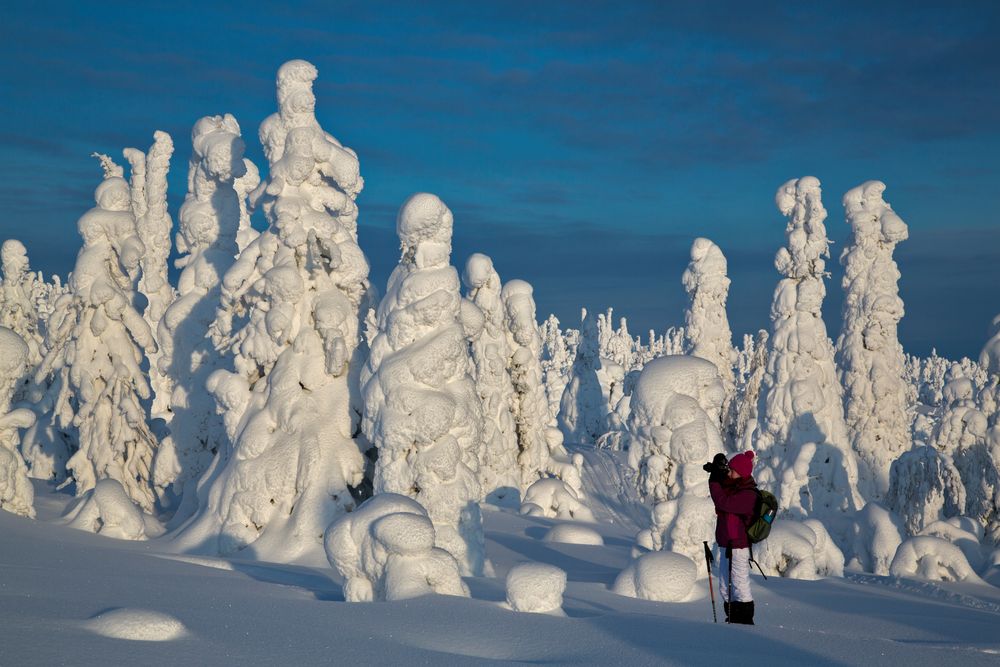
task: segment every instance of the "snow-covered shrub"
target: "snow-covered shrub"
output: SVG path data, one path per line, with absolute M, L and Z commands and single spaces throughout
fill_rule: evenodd
M 858 458 L 858 481 L 860 494 L 868 500 L 882 499 L 888 489 L 890 463 L 911 446 L 903 349 L 898 340 L 897 326 L 904 313 L 903 303 L 899 296 L 898 283 L 900 274 L 892 255 L 895 245 L 908 237 L 908 227 L 882 198 L 886 185 L 879 181 L 868 181 L 844 194 L 843 203 L 853 233 L 839 260 L 844 268 L 843 287 L 844 293 L 842 329 L 836 345 L 836 360 L 844 392 L 845 418 L 851 445 Z
M 754 474 L 759 484 L 775 493 L 782 507 L 799 515 L 822 515 L 830 512 L 853 511 L 863 504 L 857 490 L 857 464 L 847 436 L 843 412 L 842 390 L 836 374 L 833 348 L 820 312 L 825 293 L 825 259 L 829 254 L 819 180 L 809 176 L 785 182 L 776 193 L 776 205 L 788 219 L 786 230 L 787 246 L 776 252 L 775 267 L 783 277 L 775 290 L 771 310 L 772 332 L 768 362 L 758 402 L 756 428 L 743 443 L 757 452 L 759 464 Z
M 172 222 L 167 210 L 167 176 L 174 147 L 171 137 L 166 132 L 158 131 L 154 133 L 154 142 L 147 154 L 135 148 L 125 148 L 124 155 L 131 167 L 131 206 L 138 236 L 142 240 L 145 250 L 140 260 L 140 277 L 137 290 L 146 297 L 147 303 L 143 315 L 152 332 L 156 334 L 160 320 L 175 296 L 169 281 L 167 261 L 172 247 L 170 237 Z M 149 354 L 150 362 L 149 379 L 154 396 L 152 410 L 157 417 L 168 409 L 173 379 L 162 371 L 158 362 L 162 351 L 158 349 Z
M 349 489 L 362 483 L 365 457 L 354 439 L 361 413 L 352 377 L 356 370 L 361 308 L 368 289 L 368 263 L 357 242 L 357 196 L 363 186 L 356 154 L 322 129 L 315 116 L 313 84 L 318 72 L 310 63 L 296 59 L 280 66 L 277 76 L 278 111 L 261 123 L 260 136 L 270 163 L 270 177 L 254 192 L 253 203 L 262 209 L 270 227 L 247 246 L 223 277 L 221 303 L 210 331 L 217 349 L 230 357 L 236 372 L 219 369 L 207 378 L 208 386 L 223 414 L 231 444 L 206 473 L 203 483 L 204 504 L 179 538 L 184 548 L 230 553 L 251 546 L 255 556 L 283 562 L 320 549 L 323 532 L 335 517 L 355 506 Z M 215 157 L 232 159 L 232 151 L 221 150 Z
M 898 517 L 878 502 L 870 501 L 853 517 L 848 544 L 850 555 L 850 561 L 847 565 L 848 569 L 869 572 L 879 575 L 887 575 L 890 563 L 902 541 L 905 531 Z
M 131 287 L 145 249 L 136 231 L 129 185 L 122 177 L 122 169 L 105 156 L 100 156 L 105 170 L 105 178 L 95 192 L 96 206 L 82 216 L 77 225 L 84 242 L 70 279 L 70 293 L 61 297 L 55 306 L 59 314 L 50 338 L 49 350 L 35 380 L 55 373 L 51 390 L 56 395 L 45 402 L 50 412 L 43 417 L 60 429 L 74 429 L 78 435 L 78 448 L 65 466 L 75 482 L 77 496 L 93 488 L 98 480 L 108 478 L 119 480 L 129 497 L 147 512 L 152 512 L 155 500 L 149 469 L 158 443 L 149 425 L 151 392 L 146 372 L 146 355 L 157 349 L 148 324 L 132 305 L 136 299 Z
M 662 602 L 682 602 L 691 594 L 698 576 L 698 569 L 694 561 L 686 556 L 668 551 L 657 551 L 644 554 L 627 566 L 617 577 L 612 587 L 613 591 L 619 595 L 646 600 Z
M 35 518 L 33 503 L 34 497 L 33 488 L 28 478 L 27 468 L 18 448 L 20 443 L 19 430 L 30 427 L 35 421 L 35 413 L 25 408 L 11 409 L 11 404 L 15 391 L 21 384 L 28 370 L 30 350 L 23 338 L 11 329 L 0 326 L 0 509 L 24 516 Z
M 128 540 L 147 540 L 146 525 L 142 513 L 129 497 L 120 483 L 113 478 L 106 478 L 97 482 L 95 486 L 77 500 L 64 517 L 65 523 L 72 528 L 100 534 L 109 537 Z
M 502 506 L 518 506 L 522 481 L 518 464 L 518 436 L 512 412 L 521 395 L 515 395 L 508 365 L 511 356 L 501 292 L 502 285 L 491 259 L 486 255 L 475 253 L 468 258 L 462 278 L 467 290 L 467 296 L 481 311 L 484 321 L 481 333 L 472 341 L 471 348 L 475 371 L 476 389 L 483 406 L 482 456 L 479 473 L 482 492 L 487 500 Z
M 696 238 L 690 250 L 690 262 L 682 277 L 682 282 L 690 300 L 685 315 L 685 334 L 687 354 L 703 358 L 715 364 L 726 392 L 727 402 L 731 399 L 734 389 L 734 377 L 733 368 L 736 358 L 732 343 L 732 335 L 726 312 L 726 304 L 730 283 L 727 273 L 727 261 L 718 246 L 707 238 Z
M 157 338 L 160 344 L 159 370 L 172 384 L 166 415 L 170 422 L 170 433 L 161 443 L 154 461 L 154 480 L 157 487 L 166 488 L 172 484 L 174 493 L 183 499 L 174 519 L 186 518 L 197 509 L 197 501 L 194 486 L 219 450 L 226 451 L 229 447 L 222 419 L 206 386 L 207 377 L 219 367 L 221 360 L 207 335 L 221 297 L 221 279 L 234 262 L 237 251 L 236 236 L 239 224 L 240 207 L 233 181 L 244 174 L 243 144 L 237 119 L 228 114 L 201 118 L 192 131 L 193 152 L 188 171 L 188 192 L 179 214 L 178 250 L 181 254 L 175 265 L 181 269 L 177 297 L 159 319 Z
M 946 540 L 958 547 L 966 558 L 973 570 L 981 571 L 985 565 L 986 560 L 982 545 L 984 534 L 982 525 L 975 519 L 971 517 L 953 517 L 945 520 L 940 520 L 925 526 L 919 535 L 936 537 Z
M 563 595 L 567 579 L 566 573 L 559 568 L 549 564 L 529 562 L 517 565 L 508 572 L 505 583 L 507 604 L 512 611 L 562 615 Z
M 362 375 L 365 410 L 362 430 L 379 452 L 374 475 L 374 493 L 397 493 L 414 498 L 424 506 L 435 526 L 438 546 L 453 554 L 465 574 L 482 575 L 485 562 L 481 517 L 477 503 L 481 497 L 478 472 L 482 427 L 482 407 L 473 378 L 473 364 L 462 323 L 458 273 L 450 264 L 453 217 L 446 205 L 433 194 L 419 193 L 406 200 L 396 220 L 403 253 L 389 280 L 386 292 L 377 310 L 377 333 L 371 343 L 370 357 Z
M 324 546 L 329 562 L 345 580 L 344 593 L 346 601 L 401 600 L 431 593 L 469 597 L 469 591 L 460 577 L 458 564 L 449 553 L 435 546 L 435 529 L 424 508 L 413 499 L 393 493 L 384 493 L 369 499 L 356 510 L 337 519 L 326 531 Z
M 557 524 L 550 529 L 545 535 L 543 541 L 550 542 L 583 545 L 604 545 L 603 537 L 595 530 L 589 527 L 577 524 Z
M 669 549 L 696 559 L 704 541 L 714 539 L 715 509 L 709 495 L 708 476 L 701 466 L 724 448 L 719 429 L 720 410 L 726 394 L 714 363 L 707 360 L 690 356 L 664 356 L 649 362 L 643 369 L 632 392 L 631 409 L 628 420 L 629 464 L 636 472 L 640 496 L 653 500 L 650 527 L 638 535 L 639 544 L 654 551 Z
M 554 478 L 547 478 L 536 481 L 525 491 L 519 511 L 522 515 L 564 519 L 573 519 L 590 522 L 595 521 L 593 514 L 584 504 L 576 492 L 562 480 Z
M 508 367 L 514 390 L 513 412 L 518 446 L 518 459 L 522 491 L 546 473 L 549 455 L 549 447 L 546 437 L 549 419 L 548 406 L 541 366 L 541 340 L 537 324 L 533 290 L 530 284 L 522 280 L 511 280 L 503 285 L 501 296 L 503 301 L 510 354 Z
M 775 523 L 767 539 L 757 545 L 754 550 L 755 557 L 759 562 L 765 573 L 776 572 L 783 577 L 796 579 L 813 580 L 828 576 L 838 577 L 843 576 L 845 559 L 843 554 L 833 541 L 823 524 L 815 519 L 807 519 L 803 521 L 789 520 L 782 520 Z
M 549 474 L 565 482 L 579 497 L 583 499 L 582 476 L 583 455 L 579 453 L 569 454 L 564 445 L 564 439 L 561 431 L 553 427 L 547 427 L 544 435 L 547 449 L 544 472 Z
M 940 519 L 961 515 L 965 506 L 965 490 L 959 473 L 949 458 L 930 446 L 919 446 L 905 452 L 890 466 L 890 486 L 885 498 L 885 505 L 900 516 L 909 535 L 916 535 L 926 526 Z
M 606 431 L 606 416 L 610 411 L 598 377 L 600 363 L 598 334 L 595 321 L 584 308 L 581 316 L 582 320 L 579 341 L 569 380 L 561 397 L 558 424 L 568 442 L 575 444 L 592 444 Z
M 892 561 L 889 571 L 892 576 L 903 577 L 915 577 L 935 581 L 968 581 L 972 583 L 984 583 L 973 570 L 961 549 L 943 538 L 930 536 L 916 536 L 908 539 L 901 544 Z

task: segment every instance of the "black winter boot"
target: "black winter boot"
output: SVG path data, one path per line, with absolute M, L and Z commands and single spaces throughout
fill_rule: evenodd
M 753 625 L 754 609 L 754 604 L 751 600 L 750 602 L 732 602 L 730 605 L 730 623 L 745 624 Z
M 731 623 L 730 614 L 730 603 L 725 601 L 723 605 L 725 616 L 725 623 Z

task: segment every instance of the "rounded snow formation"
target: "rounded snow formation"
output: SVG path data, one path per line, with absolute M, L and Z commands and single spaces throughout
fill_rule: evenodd
M 690 298 L 690 303 L 685 315 L 684 333 L 686 341 L 686 347 L 690 354 L 715 363 L 728 395 L 732 390 L 734 381 L 733 366 L 737 356 L 732 344 L 732 335 L 726 312 L 726 304 L 730 283 L 727 273 L 727 261 L 718 246 L 707 238 L 696 238 L 692 245 L 690 253 L 690 262 L 682 277 L 683 285 Z
M 112 538 L 131 540 L 146 540 L 145 525 L 142 513 L 127 495 L 123 487 L 117 480 L 107 478 L 98 481 L 94 488 L 79 499 L 76 505 L 66 516 L 66 522 L 70 527 L 96 533 Z
M 137 641 L 169 641 L 183 638 L 188 635 L 188 631 L 181 621 L 165 613 L 149 610 L 124 608 L 120 608 L 100 614 L 86 622 L 85 627 L 96 634 L 110 638 Z
M 452 236 L 453 216 L 450 210 L 439 197 L 430 193 L 416 193 L 407 199 L 401 208 L 397 217 L 397 233 L 404 249 L 414 249 L 421 243 L 428 242 L 450 244 Z
M 718 370 L 712 362 L 695 356 L 667 355 L 651 361 L 643 367 L 632 393 L 630 423 L 660 424 L 674 393 L 695 398 L 702 409 L 717 421 L 726 394 L 718 375 Z
M 0 381 L 4 386 L 17 383 L 25 371 L 29 353 L 28 346 L 22 337 L 9 328 L 0 327 Z M 0 409 L 7 407 L 6 401 L 0 404 Z M 2 395 L 6 396 L 7 392 L 5 390 Z
M 520 612 L 560 614 L 567 578 L 565 571 L 552 565 L 540 563 L 522 563 L 511 569 L 506 577 L 506 593 L 508 606 L 514 611 Z
M 552 527 L 546 534 L 543 539 L 546 542 L 583 545 L 604 545 L 603 537 L 595 530 L 589 527 L 575 524 L 559 524 Z
M 382 493 L 368 500 L 359 509 L 336 520 L 327 530 L 324 545 L 329 563 L 345 578 L 344 593 L 346 601 L 403 600 L 431 593 L 468 597 L 469 592 L 460 576 L 458 564 L 449 553 L 435 546 L 435 529 L 424 508 L 412 498 L 392 493 Z
M 909 539 L 901 544 L 889 568 L 889 572 L 892 576 L 903 577 L 915 577 L 935 581 L 969 581 L 973 583 L 984 583 L 973 570 L 961 549 L 947 540 L 932 536 L 918 536 Z
M 612 589 L 618 595 L 646 600 L 662 602 L 677 602 L 685 600 L 693 590 L 697 577 L 697 568 L 693 560 L 683 555 L 667 551 L 657 551 L 644 554 L 634 561 L 619 574 L 614 583 Z
M 594 522 L 595 518 L 590 510 L 584 505 L 576 492 L 562 480 L 554 478 L 545 478 L 535 482 L 526 490 L 520 509 L 521 515 L 563 519 L 573 519 L 581 521 Z
M 843 554 L 833 541 L 822 523 L 814 519 L 809 519 L 801 522 L 789 519 L 781 519 L 774 524 L 768 538 L 755 548 L 755 557 L 766 572 L 776 572 L 782 577 L 805 580 L 816 580 L 827 576 L 842 577 L 845 559 Z

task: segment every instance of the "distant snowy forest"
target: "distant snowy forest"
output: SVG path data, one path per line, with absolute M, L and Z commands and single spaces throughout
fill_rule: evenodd
M 841 255 L 844 301 L 839 331 L 830 331 L 821 316 L 830 256 L 820 181 L 807 175 L 779 186 L 775 205 L 785 220 L 786 245 L 778 250 L 770 329 L 734 343 L 727 315 L 727 260 L 715 242 L 698 237 L 680 278 L 690 300 L 682 323 L 639 337 L 612 313 L 582 313 L 580 323 L 538 318 L 531 284 L 502 276 L 487 254 L 474 254 L 457 269 L 451 251 L 453 214 L 439 197 L 419 192 L 403 203 L 397 218 L 400 259 L 386 286 L 370 284 L 355 200 L 364 187 L 357 154 L 321 127 L 315 114 L 315 66 L 297 59 L 278 69 L 276 111 L 259 125 L 267 169 L 246 159 L 239 122 L 230 114 L 203 117 L 193 127 L 186 196 L 174 222 L 167 207 L 167 176 L 173 156 L 172 137 L 158 130 L 148 151 L 125 148 L 121 160 L 96 154 L 103 176 L 77 226 L 83 245 L 67 278 L 32 273 L 24 245 L 13 239 L 3 242 L 0 296 L 0 508 L 34 518 L 32 477 L 71 490 L 77 496 L 63 520 L 74 527 L 121 539 L 153 539 L 179 553 L 243 556 L 284 563 L 330 563 L 344 579 L 346 600 L 401 599 L 429 592 L 470 595 L 462 576 L 491 576 L 481 511 L 485 505 L 523 514 L 572 520 L 561 539 L 586 543 L 595 508 L 584 490 L 586 449 L 617 451 L 630 496 L 649 513 L 632 551 L 638 563 L 659 552 L 674 552 L 667 568 L 686 572 L 683 557 L 701 564 L 702 541 L 714 541 L 715 515 L 703 466 L 716 452 L 755 451 L 755 479 L 778 497 L 783 511 L 757 557 L 770 571 L 805 580 L 853 571 L 974 582 L 1000 566 L 1000 316 L 978 360 L 907 356 L 896 335 L 904 310 L 893 249 L 908 238 L 908 227 L 885 199 L 886 184 L 868 180 L 842 196 L 843 211 L 852 233 Z M 565 575 L 539 564 L 507 579 L 511 608 L 528 611 L 556 608 Z M 614 590 L 646 599 L 682 599 L 699 572 L 655 582 L 656 566 L 625 569 Z M 249 219 L 259 209 L 269 227 L 258 233 Z M 167 263 L 172 255 L 181 274 L 173 285 Z

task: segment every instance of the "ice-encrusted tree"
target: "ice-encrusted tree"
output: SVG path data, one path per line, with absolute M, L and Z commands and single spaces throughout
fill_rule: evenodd
M 583 309 L 581 315 L 581 324 L 580 337 L 569 380 L 561 397 L 558 424 L 567 442 L 579 444 L 592 444 L 606 431 L 606 417 L 610 410 L 602 390 L 598 374 L 601 362 L 599 352 L 598 332 L 594 319 Z
M 905 311 L 898 290 L 899 271 L 892 255 L 896 244 L 908 238 L 907 226 L 883 199 L 884 182 L 868 181 L 844 194 L 843 203 L 852 234 L 840 258 L 844 270 L 843 285 L 844 293 L 842 329 L 836 345 L 836 358 L 845 401 L 845 418 L 851 445 L 858 457 L 859 491 L 866 500 L 880 500 L 888 490 L 890 464 L 911 444 L 910 439 L 904 354 L 897 335 L 897 326 Z
M 162 440 L 154 462 L 154 481 L 158 488 L 173 486 L 172 492 L 183 503 L 174 515 L 176 520 L 189 516 L 197 507 L 195 483 L 210 464 L 215 453 L 228 447 L 223 421 L 206 386 L 207 377 L 223 363 L 208 336 L 209 325 L 214 321 L 221 294 L 221 280 L 235 261 L 241 209 L 235 182 L 245 174 L 244 145 L 236 118 L 228 114 L 201 118 L 192 130 L 192 152 L 188 172 L 188 192 L 179 213 L 179 229 L 175 242 L 181 255 L 175 266 L 181 270 L 176 298 L 159 319 L 158 338 L 160 343 L 159 370 L 173 384 L 166 415 L 169 420 L 170 434 Z
M 129 184 L 122 178 L 123 170 L 106 156 L 100 156 L 106 176 L 95 192 L 96 206 L 81 216 L 77 227 L 84 241 L 69 282 L 70 292 L 59 299 L 56 308 L 60 315 L 49 350 L 38 375 L 57 374 L 53 387 L 57 393 L 49 416 L 61 429 L 72 428 L 78 432 L 78 448 L 66 464 L 78 496 L 92 489 L 99 479 L 110 478 L 119 481 L 130 498 L 145 511 L 151 513 L 156 502 L 149 472 L 158 442 L 149 425 L 151 392 L 147 377 L 148 355 L 157 349 L 148 324 L 133 306 L 135 295 L 132 288 L 145 248 L 138 236 L 131 207 Z
M 569 373 L 572 366 L 573 358 L 570 354 L 566 340 L 560 328 L 559 320 L 552 314 L 540 326 L 540 334 L 542 338 L 542 366 L 547 399 L 549 404 L 549 425 L 556 426 L 562 395 L 569 378 Z
M 541 361 L 541 339 L 536 319 L 536 311 L 532 286 L 524 280 L 511 280 L 503 285 L 502 295 L 509 346 L 511 352 L 508 363 L 515 394 L 513 409 L 516 430 L 521 483 L 521 490 L 525 491 L 536 480 L 546 476 L 550 455 L 547 437 L 548 421 L 548 402 L 543 381 Z
M 44 342 L 40 327 L 40 316 L 38 304 L 35 300 L 37 276 L 30 271 L 26 248 L 20 241 L 10 239 L 3 242 L 0 252 L 0 268 L 2 275 L 0 282 L 0 326 L 10 329 L 19 335 L 28 348 L 28 363 L 32 368 L 41 362 Z
M 989 337 L 980 354 L 979 359 L 979 364 L 989 373 L 996 374 L 1000 374 L 1000 315 L 998 315 L 992 320 L 989 332 Z
M 19 430 L 29 427 L 35 422 L 35 414 L 27 408 L 11 408 L 12 398 L 29 370 L 30 356 L 29 347 L 21 337 L 11 329 L 0 326 L 0 509 L 31 518 L 35 517 L 33 488 L 29 480 L 26 465 L 19 451 Z
M 483 407 L 482 455 L 479 474 L 482 493 L 486 499 L 504 506 L 516 506 L 519 501 L 519 490 L 522 484 L 518 463 L 518 438 L 513 417 L 515 394 L 508 365 L 511 355 L 506 326 L 504 304 L 501 298 L 502 283 L 490 257 L 476 252 L 468 258 L 462 277 L 467 291 L 467 296 L 481 311 L 484 321 L 482 332 L 472 343 L 471 349 L 475 370 L 476 388 Z
M 401 245 L 401 259 L 392 273 L 376 314 L 376 332 L 370 344 L 370 356 L 362 374 L 364 405 L 363 432 L 378 451 L 373 483 L 375 493 L 395 493 L 416 499 L 426 510 L 435 528 L 435 544 L 455 556 L 465 574 L 482 575 L 485 563 L 484 540 L 478 500 L 482 497 L 478 474 L 484 415 L 473 377 L 473 364 L 461 318 L 462 300 L 458 273 L 450 263 L 453 217 L 447 206 L 434 194 L 420 193 L 411 196 L 400 209 L 396 227 Z
M 786 230 L 787 245 L 777 252 L 774 265 L 782 276 L 775 291 L 771 309 L 772 331 L 769 356 L 758 403 L 756 428 L 748 433 L 760 460 L 755 475 L 762 487 L 772 489 L 783 507 L 799 515 L 815 515 L 833 511 L 854 511 L 863 503 L 857 491 L 857 463 L 847 437 L 843 413 L 842 390 L 837 378 L 833 348 L 820 312 L 824 295 L 825 258 L 829 255 L 819 179 L 809 176 L 788 181 L 777 190 L 776 205 L 788 219 Z
M 221 452 L 204 476 L 201 509 L 177 536 L 183 546 L 227 554 L 246 547 L 259 557 L 283 560 L 321 553 L 323 533 L 332 520 L 355 505 L 349 489 L 361 483 L 365 466 L 361 449 L 354 437 L 360 417 L 350 379 L 359 340 L 359 310 L 368 290 L 368 263 L 357 242 L 357 207 L 354 200 L 363 186 L 357 155 L 321 128 L 314 114 L 316 67 L 295 59 L 280 66 L 277 76 L 278 111 L 261 123 L 260 136 L 270 163 L 270 177 L 255 191 L 254 202 L 262 208 L 270 227 L 247 246 L 223 277 L 221 304 L 210 330 L 217 348 L 233 358 L 236 373 L 219 368 L 208 377 L 207 386 L 222 411 L 231 451 Z
M 965 506 L 965 490 L 959 473 L 948 456 L 929 445 L 918 445 L 902 454 L 890 467 L 890 485 L 885 497 L 885 504 L 899 515 L 909 535 L 916 535 L 926 526 L 938 520 L 961 515 Z
M 163 131 L 155 131 L 153 144 L 147 154 L 135 148 L 125 148 L 124 155 L 131 168 L 130 178 L 132 210 L 138 235 L 143 241 L 145 251 L 140 259 L 140 276 L 137 289 L 147 300 L 143 315 L 152 332 L 156 334 L 160 320 L 173 299 L 173 289 L 169 281 L 167 261 L 171 250 L 171 238 L 172 222 L 167 209 L 167 177 L 174 148 L 171 137 Z M 153 413 L 158 415 L 167 410 L 173 380 L 159 369 L 160 350 L 151 352 L 149 378 L 153 393 Z
M 257 166 L 248 158 L 243 157 L 243 175 L 235 178 L 233 184 L 239 203 L 239 226 L 236 236 L 237 252 L 241 253 L 261 234 L 251 226 L 251 212 L 248 200 L 249 196 L 260 184 L 261 178 Z
M 682 282 L 690 300 L 685 315 L 684 333 L 687 353 L 710 361 L 717 367 L 727 395 L 727 402 L 732 397 L 735 382 L 733 368 L 737 356 L 732 343 L 732 335 L 726 311 L 726 304 L 730 283 L 727 273 L 727 260 L 717 245 L 707 238 L 695 238 L 690 251 L 690 262 L 682 277 Z

